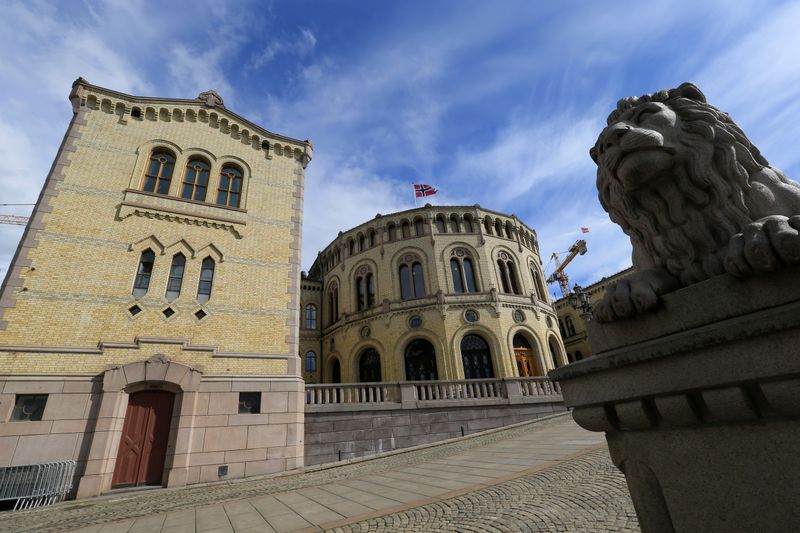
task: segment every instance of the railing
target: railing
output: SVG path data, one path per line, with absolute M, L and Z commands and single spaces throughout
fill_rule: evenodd
M 546 401 L 562 402 L 560 386 L 545 377 L 531 377 L 527 378 L 509 378 L 366 383 L 344 384 L 306 384 L 306 399 L 307 411 L 348 409 L 343 404 L 359 409 L 405 409 L 421 407 L 427 407 L 436 402 L 464 403 L 475 402 L 496 404 L 531 403 Z
M 63 499 L 72 488 L 72 481 L 76 465 L 76 461 L 55 461 L 46 463 L 0 467 L 0 501 L 17 500 L 13 510 L 32 508 L 51 504 Z
M 332 384 L 306 385 L 306 405 L 339 404 L 372 404 L 390 402 L 400 402 L 399 383 L 385 383 Z

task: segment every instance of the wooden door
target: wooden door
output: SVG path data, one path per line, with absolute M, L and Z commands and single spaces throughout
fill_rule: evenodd
M 173 393 L 164 391 L 143 391 L 130 395 L 111 486 L 117 487 L 141 485 L 154 485 L 161 484 L 168 442 L 174 399 Z
M 535 356 L 533 350 L 528 348 L 516 348 L 515 346 L 514 350 L 520 372 L 520 377 L 532 377 L 542 375 L 539 371 Z

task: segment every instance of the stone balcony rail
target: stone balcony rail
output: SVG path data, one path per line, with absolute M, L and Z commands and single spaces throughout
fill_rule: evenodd
M 356 411 L 430 408 L 437 407 L 471 407 L 485 405 L 493 406 L 530 403 L 550 403 L 563 401 L 559 384 L 544 377 L 513 378 L 391 382 L 336 384 L 306 384 L 306 412 Z

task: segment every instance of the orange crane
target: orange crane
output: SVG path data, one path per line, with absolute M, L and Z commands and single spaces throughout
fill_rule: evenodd
M 546 279 L 548 283 L 558 282 L 563 296 L 565 297 L 571 294 L 568 277 L 565 271 L 565 267 L 578 255 L 584 255 L 587 251 L 586 241 L 582 239 L 578 239 L 568 250 L 569 254 L 563 262 L 561 263 L 557 252 L 552 254 L 552 259 L 555 263 L 556 267 L 555 271 Z
M 27 224 L 29 217 L 23 216 L 0 214 L 0 224 L 22 225 L 23 226 Z

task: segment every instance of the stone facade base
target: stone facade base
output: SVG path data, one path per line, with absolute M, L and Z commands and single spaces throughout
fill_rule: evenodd
M 404 409 L 373 411 L 347 411 L 307 413 L 305 425 L 305 464 L 312 465 L 331 462 L 435 442 L 476 432 L 505 426 L 537 418 L 566 410 L 562 401 L 544 403 L 481 407 L 481 406 L 420 409 Z
M 197 370 L 157 356 L 152 359 L 113 368 L 96 377 L 32 376 L 0 376 L 0 465 L 26 464 L 57 460 L 75 460 L 77 465 L 73 496 L 80 498 L 100 495 L 111 488 L 130 395 L 141 391 L 160 390 L 175 394 L 161 485 L 171 487 L 285 471 L 303 466 L 302 442 L 303 428 L 303 383 L 297 378 L 274 377 L 262 378 L 207 377 Z M 22 394 L 47 394 L 47 403 L 40 421 L 10 421 L 16 397 Z M 240 392 L 259 393 L 260 414 L 239 413 Z

